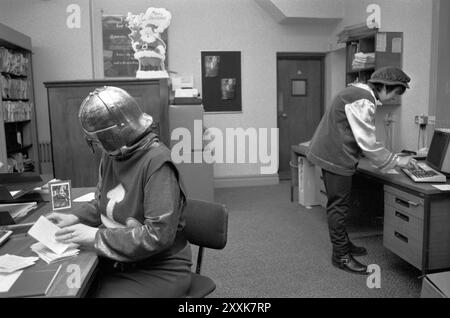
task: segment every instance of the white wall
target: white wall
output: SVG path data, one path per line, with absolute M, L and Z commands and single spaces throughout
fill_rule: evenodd
M 108 14 L 122 14 L 143 12 L 150 6 L 167 8 L 171 12 L 173 17 L 169 32 L 169 69 L 182 74 L 193 74 L 197 88 L 201 88 L 201 75 L 200 52 L 204 50 L 235 50 L 242 52 L 242 113 L 234 114 L 206 115 L 205 122 L 208 127 L 216 127 L 221 129 L 238 127 L 273 128 L 277 127 L 276 107 L 276 52 L 325 52 L 334 25 L 301 24 L 297 25 L 279 25 L 253 0 L 172 0 L 148 1 L 144 0 L 128 1 L 94 0 L 94 49 L 96 54 L 95 71 L 100 75 L 102 66 L 101 10 Z M 39 136 L 41 140 L 49 138 L 46 93 L 42 81 L 59 80 L 84 79 L 92 78 L 92 72 L 90 55 L 89 0 L 40 1 L 4 0 L 0 3 L 0 18 L 2 22 L 30 36 L 36 52 L 34 65 L 38 113 Z M 260 164 L 236 165 L 215 165 L 215 177 L 256 175 L 260 173 Z M 82 8 L 82 28 L 78 30 L 70 30 L 65 27 L 65 9 L 68 3 L 78 3 Z
M 346 48 L 335 50 L 330 52 L 326 55 L 325 62 L 325 107 L 329 107 L 334 96 L 336 94 L 341 90 L 345 88 L 346 84 Z
M 404 69 L 412 78 L 411 88 L 405 96 L 401 107 L 381 109 L 377 117 L 379 126 L 386 112 L 393 112 L 398 119 L 396 145 L 397 150 L 405 148 L 415 149 L 418 132 L 413 121 L 414 115 L 428 112 L 430 73 L 432 0 L 344 0 L 345 17 L 339 25 L 311 23 L 289 24 L 279 24 L 253 0 L 158 0 L 152 1 L 140 0 L 132 1 L 94 0 L 94 46 L 92 49 L 89 23 L 89 0 L 62 0 L 54 1 L 28 0 L 0 0 L 0 20 L 5 24 L 32 37 L 34 52 L 34 67 L 39 133 L 39 140 L 46 140 L 50 138 L 48 121 L 46 92 L 42 82 L 57 80 L 90 79 L 94 71 L 101 75 L 102 60 L 101 53 L 102 47 L 100 17 L 102 8 L 106 14 L 125 14 L 129 11 L 136 13 L 145 11 L 148 6 L 167 8 L 174 15 L 169 31 L 169 69 L 182 74 L 193 74 L 197 88 L 201 88 L 201 75 L 200 52 L 204 50 L 237 50 L 242 52 L 242 113 L 232 114 L 210 114 L 205 116 L 206 125 L 223 129 L 239 127 L 273 128 L 277 126 L 276 107 L 276 52 L 328 52 L 331 43 L 336 43 L 336 34 L 348 25 L 364 22 L 367 16 L 366 7 L 372 3 L 380 4 L 382 11 L 382 31 L 404 31 Z M 342 87 L 345 80 L 343 76 L 345 59 L 341 50 L 327 55 L 327 101 Z M 215 177 L 258 175 L 261 170 L 258 164 L 243 165 L 215 165 Z M 68 29 L 65 25 L 67 15 L 66 8 L 71 2 L 81 5 L 82 20 L 80 29 Z M 95 51 L 95 70 L 92 69 L 91 49 Z M 382 138 L 383 129 L 379 129 Z
M 50 1 L 24 0 L 0 0 L 0 21 L 10 27 L 31 37 L 33 50 L 33 70 L 39 141 L 50 141 L 47 96 L 43 83 L 47 81 L 77 79 L 88 79 L 92 77 L 91 49 L 89 31 L 88 0 L 79 0 L 75 1 L 67 0 Z M 66 7 L 73 2 L 80 5 L 82 14 L 81 29 L 69 29 L 66 25 Z
M 201 69 L 200 52 L 219 50 L 241 51 L 242 65 L 242 113 L 232 114 L 210 114 L 205 116 L 206 127 L 216 127 L 225 131 L 226 128 L 273 128 L 277 127 L 276 102 L 276 52 L 326 52 L 329 34 L 334 26 L 327 26 L 307 24 L 295 25 L 280 25 L 253 0 L 166 0 L 152 1 L 151 6 L 167 8 L 172 14 L 172 21 L 169 31 L 169 69 L 182 74 L 193 74 L 196 86 L 201 89 Z M 139 0 L 128 4 L 116 1 L 98 0 L 95 4 L 95 18 L 99 20 L 101 10 L 109 14 L 125 14 L 130 11 L 136 13 L 144 11 L 148 6 L 148 1 Z M 215 177 L 248 176 L 260 174 L 260 164 L 215 164 Z M 101 52 L 96 52 L 96 65 L 101 67 Z M 100 37 L 99 22 L 96 21 L 95 37 Z M 96 71 L 101 73 L 101 69 Z
M 345 17 L 340 23 L 331 39 L 331 43 L 336 43 L 335 35 L 341 31 L 344 27 L 365 22 L 368 16 L 366 9 L 369 4 L 378 4 L 381 9 L 381 31 L 390 32 L 404 32 L 403 70 L 412 78 L 411 87 L 403 97 L 402 106 L 390 106 L 380 107 L 377 113 L 377 129 L 379 140 L 384 140 L 383 120 L 387 113 L 393 113 L 396 120 L 394 138 L 394 149 L 398 151 L 404 149 L 417 150 L 418 127 L 414 122 L 414 116 L 423 113 L 428 114 L 430 87 L 430 73 L 432 22 L 432 5 L 434 0 L 345 0 Z M 339 62 L 345 64 L 345 58 Z M 330 94 L 336 94 L 335 90 Z M 339 87 L 336 85 L 333 89 Z
M 343 18 L 344 10 L 343 0 L 316 0 L 312 1 L 308 0 L 255 0 L 258 4 L 271 14 L 276 21 L 280 23 L 297 23 L 303 21 L 315 21 L 321 23 L 330 23 Z

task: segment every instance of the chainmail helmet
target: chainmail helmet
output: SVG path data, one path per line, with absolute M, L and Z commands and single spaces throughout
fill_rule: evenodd
M 148 131 L 152 123 L 152 117 L 144 113 L 140 108 L 135 99 L 124 90 L 116 87 L 105 86 L 90 93 L 82 103 L 80 107 L 78 117 L 87 141 L 91 149 L 94 143 L 98 143 L 107 153 L 126 152 L 129 147 L 144 134 Z

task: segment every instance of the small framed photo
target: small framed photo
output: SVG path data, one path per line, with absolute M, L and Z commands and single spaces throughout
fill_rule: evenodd
M 71 208 L 71 180 L 65 180 L 63 181 L 57 181 L 49 183 L 49 190 L 51 198 L 52 208 L 54 210 L 62 210 Z

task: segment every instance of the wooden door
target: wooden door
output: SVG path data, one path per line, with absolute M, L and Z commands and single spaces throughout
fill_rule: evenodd
M 302 143 L 311 139 L 318 125 L 323 114 L 323 102 L 324 98 L 323 85 L 323 57 L 279 57 L 277 58 L 278 108 L 279 148 L 279 174 L 280 180 L 286 179 L 290 179 L 291 174 L 290 163 L 290 151 L 291 145 Z

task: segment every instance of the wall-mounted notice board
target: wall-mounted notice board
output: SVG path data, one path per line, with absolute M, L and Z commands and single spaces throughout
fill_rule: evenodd
M 241 52 L 237 51 L 201 51 L 202 75 L 202 91 L 203 105 L 206 112 L 242 112 L 241 77 Z

